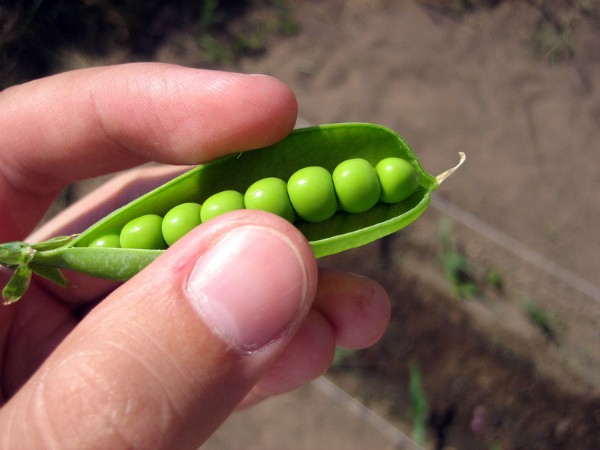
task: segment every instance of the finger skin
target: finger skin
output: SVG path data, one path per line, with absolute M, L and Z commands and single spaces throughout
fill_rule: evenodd
M 21 239 L 33 228 L 53 199 L 67 183 L 132 167 L 150 160 L 173 164 L 193 164 L 214 159 L 225 154 L 266 146 L 284 138 L 294 127 L 298 106 L 293 93 L 284 85 L 273 78 L 185 68 L 166 64 L 139 63 L 72 71 L 10 88 L 0 93 L 0 123 L 4 124 L 0 153 L 0 208 L 8 214 L 0 226 L 0 241 Z M 35 203 L 35 208 L 22 208 Z
M 334 331 L 337 345 L 350 349 L 361 349 L 372 345 L 380 339 L 385 331 L 389 322 L 391 314 L 391 303 L 388 295 L 383 287 L 374 281 L 362 276 L 343 272 L 331 269 L 321 269 L 319 276 L 319 287 L 313 307 L 328 318 Z
M 35 448 L 56 446 L 66 448 L 197 448 L 236 407 L 284 350 L 302 324 L 316 290 L 317 270 L 312 251 L 300 233 L 287 222 L 273 215 L 241 213 L 205 224 L 186 236 L 148 268 L 115 291 L 87 316 L 68 336 L 35 374 L 0 411 L 0 448 Z M 192 269 L 231 229 L 250 225 L 264 227 L 278 232 L 295 246 L 305 268 L 307 288 L 303 299 L 294 299 L 302 304 L 286 329 L 266 345 L 251 352 L 242 352 L 221 336 L 194 307 L 184 287 Z M 282 302 L 288 289 L 283 285 Z M 274 262 L 283 256 L 273 254 Z M 286 273 L 288 265 L 278 272 Z
M 311 309 L 301 327 L 292 340 L 276 361 L 269 369 L 240 404 L 237 409 L 249 407 L 267 398 L 293 390 L 323 374 L 330 367 L 335 351 L 335 335 L 328 319 L 315 309 Z
M 329 269 L 320 269 L 316 299 L 310 312 L 291 342 L 239 406 L 247 407 L 270 396 L 290 391 L 324 373 L 330 366 L 336 346 L 354 349 L 365 348 L 373 344 L 383 335 L 389 323 L 391 307 L 388 295 L 378 283 L 362 276 Z M 15 392 L 33 372 L 37 366 L 75 325 L 75 320 L 67 310 L 45 312 L 43 300 L 38 298 L 34 306 L 34 302 L 21 302 L 29 313 L 22 319 L 28 322 L 35 321 L 36 315 L 57 315 L 53 323 L 34 328 L 41 344 L 34 344 L 35 352 L 27 348 L 35 339 L 21 340 L 17 336 L 8 348 L 5 361 L 11 361 L 12 356 L 22 369 L 5 386 L 8 392 Z M 0 309 L 0 313 L 12 311 L 12 309 Z M 39 295 L 39 291 L 33 286 L 34 292 Z M 101 289 L 102 284 L 95 287 Z
M 268 397 L 290 391 L 323 374 L 330 366 L 334 356 L 336 346 L 352 349 L 361 349 L 371 346 L 382 337 L 389 323 L 391 312 L 391 303 L 388 295 L 380 284 L 362 276 L 331 269 L 319 269 L 319 283 L 313 307 L 296 335 L 275 363 L 261 379 L 241 404 L 242 408 L 252 405 Z

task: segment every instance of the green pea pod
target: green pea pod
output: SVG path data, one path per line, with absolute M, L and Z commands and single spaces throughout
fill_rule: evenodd
M 397 133 L 380 125 L 357 123 L 347 123 L 318 126 L 296 130 L 280 142 L 265 148 L 234 154 L 197 167 L 157 188 L 107 216 L 77 236 L 52 239 L 49 245 L 40 244 L 17 246 L 13 243 L 0 245 L 0 264 L 12 263 L 12 267 L 23 262 L 23 256 L 15 256 L 15 251 L 28 252 L 32 270 L 48 277 L 48 271 L 38 269 L 44 267 L 73 269 L 93 276 L 117 280 L 127 280 L 159 256 L 164 250 L 87 247 L 92 241 L 108 233 L 118 231 L 129 221 L 146 214 L 157 214 L 162 216 L 174 206 L 186 202 L 202 203 L 211 195 L 224 190 L 236 190 L 243 193 L 254 181 L 269 177 L 276 177 L 286 180 L 298 169 L 309 166 L 322 166 L 331 173 L 340 162 L 353 158 L 364 158 L 374 166 L 382 159 L 388 157 L 399 157 L 409 161 L 415 168 L 419 176 L 419 187 L 408 199 L 395 204 L 380 203 L 364 213 L 347 213 L 339 210 L 330 220 L 314 223 L 300 221 L 295 224 L 309 241 L 316 257 L 334 254 L 366 244 L 404 228 L 422 214 L 430 203 L 432 193 L 458 166 L 436 177 L 424 171 L 410 147 Z M 6 246 L 12 246 L 7 253 Z M 464 157 L 461 153 L 461 164 Z

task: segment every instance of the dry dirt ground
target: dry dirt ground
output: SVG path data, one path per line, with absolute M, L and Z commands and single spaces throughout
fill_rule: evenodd
M 592 1 L 568 2 L 504 1 L 493 7 L 465 7 L 479 2 L 427 2 L 380 0 L 296 0 L 288 2 L 300 30 L 296 35 L 271 41 L 265 54 L 242 60 L 234 70 L 271 74 L 289 84 L 298 96 L 301 117 L 314 124 L 355 121 L 380 123 L 396 130 L 412 145 L 427 171 L 437 174 L 456 163 L 458 150 L 467 152 L 467 163 L 439 191 L 432 208 L 406 231 L 372 245 L 324 260 L 323 264 L 366 274 L 380 281 L 392 295 L 394 306 L 392 323 L 386 336 L 372 349 L 347 355 L 328 376 L 389 420 L 403 427 L 410 421 L 407 382 L 410 363 L 419 365 L 429 406 L 428 421 L 431 447 L 470 449 L 600 449 L 600 204 L 597 193 L 600 186 L 600 5 Z M 476 289 L 470 298 L 458 297 L 443 270 L 441 259 L 454 251 L 470 264 L 459 275 Z M 173 53 L 168 48 L 157 54 L 159 60 L 194 65 L 194 51 Z M 452 251 L 443 247 L 437 227 L 449 220 Z
M 242 61 L 242 71 L 267 73 L 282 79 L 294 89 L 300 102 L 300 115 L 312 123 L 360 121 L 384 124 L 400 132 L 415 149 L 424 167 L 435 174 L 455 164 L 457 151 L 467 152 L 467 164 L 441 188 L 436 206 L 406 232 L 384 242 L 327 260 L 323 263 L 368 274 L 381 281 L 394 296 L 394 323 L 378 347 L 350 356 L 330 376 L 387 417 L 409 419 L 406 386 L 409 362 L 420 365 L 429 402 L 432 445 L 452 445 L 462 448 L 598 448 L 600 444 L 600 254 L 600 62 L 600 32 L 597 9 L 539 9 L 534 2 L 504 2 L 494 8 L 476 8 L 470 11 L 411 1 L 294 1 L 292 11 L 301 28 L 299 35 L 274 42 L 265 56 Z M 436 227 L 445 216 L 453 222 L 452 239 L 470 263 L 478 294 L 464 301 L 453 294 L 439 264 L 442 248 Z M 525 308 L 530 303 L 549 320 L 533 322 Z

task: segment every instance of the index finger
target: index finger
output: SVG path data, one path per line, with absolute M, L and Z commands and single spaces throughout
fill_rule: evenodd
M 0 122 L 3 128 L 0 155 L 0 209 L 10 212 L 0 226 L 0 240 L 22 239 L 35 225 L 60 190 L 69 182 L 121 170 L 149 161 L 177 164 L 193 164 L 213 159 L 228 153 L 261 147 L 276 142 L 292 130 L 297 112 L 295 97 L 286 86 L 273 78 L 193 69 L 163 64 L 142 63 L 73 71 L 10 88 L 0 94 Z

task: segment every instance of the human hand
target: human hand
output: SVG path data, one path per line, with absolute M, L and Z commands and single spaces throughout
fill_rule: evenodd
M 336 345 L 359 349 L 375 342 L 385 330 L 390 312 L 388 296 L 377 283 L 362 277 L 330 270 L 319 270 L 306 240 L 291 224 L 273 215 L 252 210 L 226 214 L 196 228 L 135 277 L 121 285 L 69 272 L 73 287 L 65 290 L 35 277 L 24 298 L 12 306 L 0 307 L 0 448 L 195 448 L 207 439 L 233 410 L 294 388 L 322 373 L 329 366 Z M 5 212 L 0 228 L 0 242 L 15 240 L 38 241 L 58 234 L 80 231 L 143 188 L 162 182 L 175 169 L 159 167 L 139 169 L 118 177 L 27 237 L 58 193 L 70 182 L 125 169 L 150 161 L 182 165 L 207 161 L 231 152 L 260 147 L 276 142 L 292 131 L 298 106 L 290 90 L 273 78 L 197 70 L 158 64 L 134 64 L 75 71 L 17 86 L 0 93 L 0 122 L 3 126 L 0 173 L 0 209 Z M 2 269 L 0 280 L 5 282 L 9 275 Z

